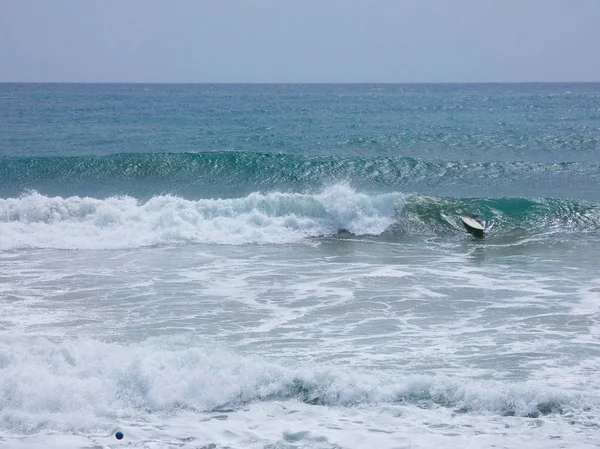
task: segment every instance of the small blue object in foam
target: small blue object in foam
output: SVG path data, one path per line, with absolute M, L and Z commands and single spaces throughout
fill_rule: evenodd
M 116 432 L 115 437 L 119 440 L 121 440 L 124 436 L 124 435 L 121 431 L 117 431 L 119 432 Z

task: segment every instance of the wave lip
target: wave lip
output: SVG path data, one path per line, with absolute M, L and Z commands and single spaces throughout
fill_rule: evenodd
M 35 248 L 80 249 L 105 249 L 128 248 L 162 244 L 193 243 L 218 244 L 269 244 L 298 242 L 308 237 L 333 235 L 343 228 L 357 235 L 380 234 L 392 223 L 397 203 L 402 201 L 403 195 L 396 193 L 371 196 L 357 192 L 345 185 L 334 185 L 317 194 L 283 193 L 253 193 L 245 197 L 230 199 L 205 199 L 194 201 L 170 195 L 155 196 L 146 201 L 127 196 L 111 197 L 104 199 L 85 197 L 49 197 L 33 191 L 18 198 L 0 199 L 0 249 Z

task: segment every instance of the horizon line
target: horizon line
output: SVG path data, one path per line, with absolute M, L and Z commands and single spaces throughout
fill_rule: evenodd
M 194 81 L 187 82 L 177 81 L 0 81 L 0 84 L 118 84 L 163 85 L 271 85 L 371 85 L 375 84 L 384 85 L 413 85 L 417 84 L 428 85 L 452 84 L 457 85 L 464 84 L 599 84 L 600 80 L 596 81 L 419 81 L 395 82 L 385 81 L 333 82 L 321 81 L 317 82 L 313 81 L 302 82 L 296 81 L 287 82 L 277 81 Z

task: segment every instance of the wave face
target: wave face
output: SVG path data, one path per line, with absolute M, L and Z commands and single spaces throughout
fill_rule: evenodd
M 261 153 L 216 152 L 193 154 L 128 154 L 99 157 L 88 156 L 72 157 L 33 157 L 0 159 L 0 195 L 6 197 L 19 195 L 26 190 L 34 190 L 52 195 L 108 196 L 125 194 L 143 198 L 168 193 L 189 198 L 236 197 L 256 191 L 315 191 L 332 184 L 347 183 L 360 190 L 383 192 L 398 190 L 440 195 L 503 197 L 573 197 L 581 199 L 595 199 L 597 186 L 600 182 L 600 164 L 577 162 L 540 163 L 536 162 L 455 162 L 429 161 L 408 157 L 369 158 L 333 156 L 322 157 Z
M 591 237 L 598 234 L 600 227 L 600 208 L 598 203 L 571 200 L 510 198 L 449 198 L 422 196 L 411 196 L 394 225 L 396 232 L 422 235 L 441 236 L 453 236 L 456 232 L 458 215 L 469 215 L 478 210 L 486 223 L 488 237 L 518 237 L 571 236 L 582 234 Z M 462 231 L 462 223 L 457 227 Z
M 128 196 L 111 197 L 104 199 L 88 197 L 49 197 L 33 191 L 16 198 L 0 199 L 0 249 L 33 248 L 98 249 L 133 248 L 152 245 L 193 243 L 238 245 L 243 244 L 275 244 L 299 242 L 318 237 L 333 237 L 344 231 L 356 236 L 452 238 L 465 233 L 458 219 L 459 215 L 479 211 L 487 221 L 489 238 L 512 236 L 518 238 L 535 236 L 578 235 L 596 236 L 600 228 L 600 208 L 597 204 L 570 200 L 486 199 L 433 197 L 400 193 L 370 194 L 358 192 L 346 185 L 338 184 L 313 194 L 275 192 L 266 194 L 253 193 L 241 198 L 189 200 L 171 195 L 154 196 L 145 201 Z

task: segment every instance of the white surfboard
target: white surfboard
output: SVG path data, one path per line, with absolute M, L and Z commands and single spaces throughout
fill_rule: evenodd
M 461 216 L 460 218 L 465 225 L 473 229 L 474 230 L 480 231 L 484 231 L 484 227 L 483 225 L 472 218 L 467 216 Z

